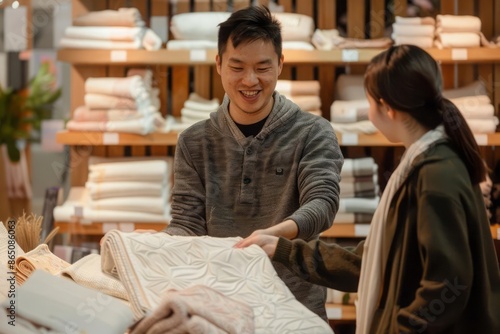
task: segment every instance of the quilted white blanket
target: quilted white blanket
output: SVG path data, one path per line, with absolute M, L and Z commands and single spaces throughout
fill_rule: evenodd
M 196 285 L 204 285 L 214 289 L 233 299 L 246 303 L 253 309 L 256 333 L 332 333 L 331 327 L 318 316 L 299 303 L 276 273 L 268 257 L 260 247 L 252 246 L 245 249 L 236 249 L 232 246 L 242 238 L 228 238 L 173 236 L 163 233 L 125 233 L 115 230 L 107 233 L 103 241 L 101 252 L 102 272 L 113 275 L 121 280 L 127 291 L 136 319 L 141 317 L 159 305 L 161 296 L 169 289 L 181 290 Z

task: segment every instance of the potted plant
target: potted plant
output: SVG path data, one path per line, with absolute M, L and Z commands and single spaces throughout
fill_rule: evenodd
M 42 120 L 47 119 L 51 117 L 52 104 L 61 96 L 61 88 L 55 88 L 56 79 L 54 74 L 51 70 L 51 63 L 47 61 L 42 63 L 36 75 L 29 81 L 28 85 L 24 90 L 16 91 L 10 88 L 4 88 L 0 86 L 0 145 L 6 145 L 7 150 L 10 161 L 15 162 L 19 161 L 20 157 L 18 142 L 24 140 L 28 141 L 33 139 L 33 134 L 39 133 Z

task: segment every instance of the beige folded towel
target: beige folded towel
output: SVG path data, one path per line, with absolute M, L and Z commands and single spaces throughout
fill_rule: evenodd
M 435 26 L 435 19 L 432 17 L 406 17 L 396 16 L 395 18 L 395 22 L 396 24 L 415 25 L 428 25 Z
M 319 96 L 320 92 L 320 85 L 319 81 L 315 80 L 278 80 L 275 89 L 283 95 L 291 96 L 310 95 L 314 95 Z
M 303 111 L 316 110 L 321 109 L 321 100 L 319 96 L 315 95 L 300 95 L 296 96 L 285 96 L 300 107 Z
M 178 333 L 207 334 L 211 333 L 248 334 L 254 333 L 254 329 L 253 310 L 247 304 L 228 297 L 216 290 L 207 286 L 201 285 L 195 285 L 179 291 L 174 290 L 170 290 L 166 292 L 159 304 L 152 313 L 144 318 L 131 330 L 130 334 L 139 334 L 156 332 L 159 333 Z
M 436 33 L 449 32 L 472 32 L 477 33 L 481 31 L 481 21 L 479 17 L 468 15 L 437 15 L 436 20 Z
M 73 25 L 78 26 L 112 26 L 117 27 L 121 26 L 128 27 L 141 27 L 145 25 L 140 13 L 137 8 L 120 8 L 117 10 L 112 10 L 92 11 L 74 18 Z
M 40 244 L 39 246 L 23 255 L 17 257 L 15 261 L 16 271 L 16 282 L 20 285 L 24 283 L 35 270 L 39 269 L 47 272 L 53 275 L 57 275 L 64 269 L 70 266 L 70 264 L 56 256 L 51 252 L 46 244 Z
M 393 30 L 393 34 L 397 36 L 417 36 L 430 37 L 434 37 L 435 29 L 432 25 L 419 25 L 397 24 L 393 24 L 392 26 Z
M 481 37 L 479 33 L 471 32 L 459 32 L 461 33 L 455 32 L 446 33 L 442 32 L 444 33 L 439 33 L 436 37 L 436 44 L 438 48 L 456 48 L 479 47 L 481 44 Z
M 421 48 L 432 48 L 434 44 L 434 37 L 416 36 L 405 36 L 393 35 L 392 38 L 394 40 L 394 44 L 397 45 L 402 45 L 406 44 L 413 45 L 417 46 Z
M 141 40 L 127 41 L 114 41 L 108 40 L 86 39 L 80 39 L 63 37 L 59 42 L 59 47 L 62 48 L 88 49 L 103 49 L 107 50 L 112 49 L 122 50 L 133 49 L 141 49 Z
M 146 182 L 164 182 L 167 175 L 167 162 L 160 160 L 151 160 L 147 161 L 135 161 L 125 162 L 101 163 L 89 166 L 89 172 L 88 181 L 97 182 L 137 181 Z
M 65 38 L 78 39 L 93 39 L 98 40 L 121 41 L 140 41 L 144 33 L 144 28 L 140 27 L 114 27 L 92 26 L 70 26 L 65 29 L 64 34 Z
M 309 42 L 313 34 L 315 27 L 314 22 L 312 17 L 302 14 L 293 13 L 285 12 L 280 12 L 273 14 L 277 20 L 281 23 L 282 38 L 284 42 L 289 41 L 300 41 Z

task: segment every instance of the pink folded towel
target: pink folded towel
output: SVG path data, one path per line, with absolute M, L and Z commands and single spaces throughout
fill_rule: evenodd
M 132 327 L 130 334 L 153 333 L 182 333 L 203 334 L 212 333 L 249 334 L 254 332 L 253 310 L 246 304 L 228 297 L 217 291 L 207 286 L 199 285 L 195 285 L 180 291 L 172 290 L 168 291 L 151 315 L 145 317 Z

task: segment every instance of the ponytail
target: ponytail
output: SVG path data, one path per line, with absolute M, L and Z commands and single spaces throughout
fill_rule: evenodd
M 462 114 L 454 104 L 449 100 L 443 97 L 442 96 L 439 109 L 440 109 L 442 116 L 442 122 L 446 133 L 452 145 L 464 163 L 468 171 L 472 183 L 475 184 L 479 183 L 485 180 L 486 176 L 486 169 L 476 141 L 471 130 Z

